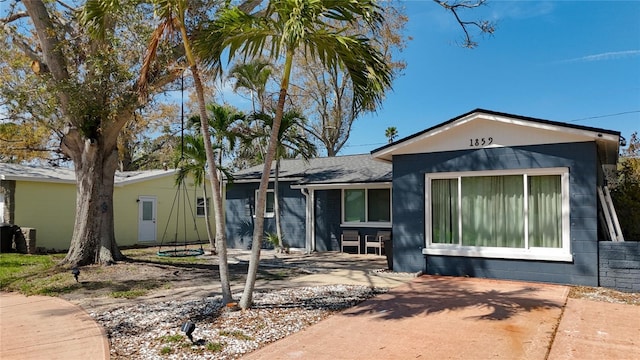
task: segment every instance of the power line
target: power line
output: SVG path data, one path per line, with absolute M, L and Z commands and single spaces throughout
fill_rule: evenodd
M 617 116 L 635 113 L 640 113 L 640 110 L 632 110 L 634 111 L 629 111 L 611 114 L 602 115 L 589 117 L 582 118 L 571 120 L 566 121 L 568 122 L 575 122 L 587 120 L 602 118 L 609 117 Z
M 380 143 L 362 144 L 357 144 L 351 145 L 347 144 L 343 147 L 356 147 L 371 146 L 382 145 L 387 143 L 382 142 Z

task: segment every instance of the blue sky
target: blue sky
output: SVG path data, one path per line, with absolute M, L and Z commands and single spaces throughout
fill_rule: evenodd
M 485 18 L 497 22 L 497 30 L 494 36 L 477 37 L 478 47 L 471 50 L 458 46 L 463 34 L 452 16 L 430 0 L 404 1 L 409 19 L 407 34 L 413 38 L 401 56 L 408 62 L 404 75 L 398 78 L 379 111 L 356 120 L 348 144 L 339 154 L 366 153 L 386 143 L 384 132 L 390 126 L 396 126 L 401 138 L 430 127 L 477 108 L 620 131 L 627 140 L 633 131 L 640 131 L 640 1 L 489 1 L 488 6 L 461 14 L 467 19 Z
M 409 20 L 405 34 L 413 38 L 400 56 L 408 63 L 404 74 L 396 79 L 382 106 L 377 113 L 365 115 L 355 122 L 348 142 L 339 154 L 366 153 L 387 143 L 385 129 L 394 125 L 402 138 L 478 108 L 619 131 L 628 139 L 633 131 L 640 131 L 640 0 L 630 1 L 519 1 L 489 0 L 486 6 L 461 13 L 465 20 L 487 19 L 496 22 L 497 30 L 494 36 L 476 37 L 478 47 L 470 50 L 459 46 L 463 33 L 451 14 L 446 12 L 430 0 L 404 0 Z M 242 109 L 249 109 L 249 101 L 231 92 L 227 82 L 216 96 L 218 101 L 231 103 Z M 1 13 L 5 11 L 4 3 L 0 2 Z

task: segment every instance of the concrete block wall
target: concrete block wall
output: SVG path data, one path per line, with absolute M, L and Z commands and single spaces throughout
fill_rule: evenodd
M 628 292 L 640 292 L 640 241 L 635 241 L 619 242 L 599 241 L 599 284 L 600 286 Z

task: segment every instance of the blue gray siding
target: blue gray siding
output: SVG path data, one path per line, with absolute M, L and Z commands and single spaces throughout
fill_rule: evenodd
M 360 227 L 355 226 L 341 227 L 342 212 L 342 190 L 339 189 L 335 190 L 315 190 L 315 238 L 316 246 L 315 250 L 320 252 L 329 251 L 341 251 L 340 240 L 343 229 L 354 230 L 358 230 L 361 238 L 361 252 L 365 253 L 365 236 L 370 235 L 375 236 L 378 230 L 390 230 L 386 228 Z M 355 253 L 356 249 L 353 247 L 345 248 L 345 252 L 351 252 Z M 373 253 L 373 249 L 368 252 Z
M 226 214 L 226 229 L 228 246 L 232 248 L 248 249 L 251 245 L 254 224 L 255 204 L 255 192 L 258 187 L 258 183 L 237 183 L 229 187 L 226 194 L 225 210 Z M 305 248 L 305 196 L 297 189 L 291 189 L 291 182 L 279 182 L 282 230 L 285 244 L 294 248 Z M 265 218 L 264 232 L 275 232 L 275 218 Z M 268 187 L 273 190 L 273 183 Z
M 341 218 L 341 190 L 317 190 L 315 193 L 315 238 L 316 246 L 315 250 L 320 252 L 329 251 L 340 251 L 340 246 L 339 241 L 341 232 L 340 228 Z
M 635 241 L 631 242 L 619 242 L 601 241 L 599 244 L 600 257 L 599 255 L 599 276 L 600 286 L 612 288 L 623 291 L 634 292 L 640 292 L 640 242 Z
M 595 142 L 556 144 L 503 148 L 494 148 L 393 156 L 393 203 L 394 271 L 423 271 L 430 274 L 483 277 L 563 283 L 598 286 L 597 202 L 596 189 L 597 184 L 598 162 Z M 420 252 L 425 245 L 425 173 L 543 168 L 568 166 L 570 183 L 570 232 L 573 263 L 475 258 L 448 256 L 425 256 Z

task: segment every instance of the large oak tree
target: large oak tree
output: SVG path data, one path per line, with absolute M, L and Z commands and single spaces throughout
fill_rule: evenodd
M 106 19 L 107 36 L 99 39 L 89 38 L 84 30 L 83 9 L 73 7 L 63 2 L 31 0 L 11 3 L 0 21 L 2 26 L 1 41 L 8 50 L 1 52 L 3 56 L 19 56 L 29 60 L 30 70 L 23 67 L 5 68 L 3 63 L 3 71 L 11 71 L 14 78 L 23 79 L 25 86 L 19 85 L 11 89 L 0 85 L 6 113 L 13 119 L 23 118 L 45 126 L 59 137 L 60 151 L 73 162 L 77 184 L 76 206 L 74 229 L 65 262 L 75 266 L 96 263 L 110 263 L 122 258 L 114 237 L 113 202 L 114 175 L 119 163 L 118 150 L 118 138 L 126 124 L 133 120 L 136 110 L 146 105 L 152 97 L 181 75 L 173 65 L 180 56 L 180 49 L 166 48 L 161 49 L 166 66 L 159 66 L 153 69 L 146 91 L 141 91 L 137 81 L 147 40 L 151 33 L 153 22 L 146 12 L 140 11 L 132 5 L 118 16 Z

